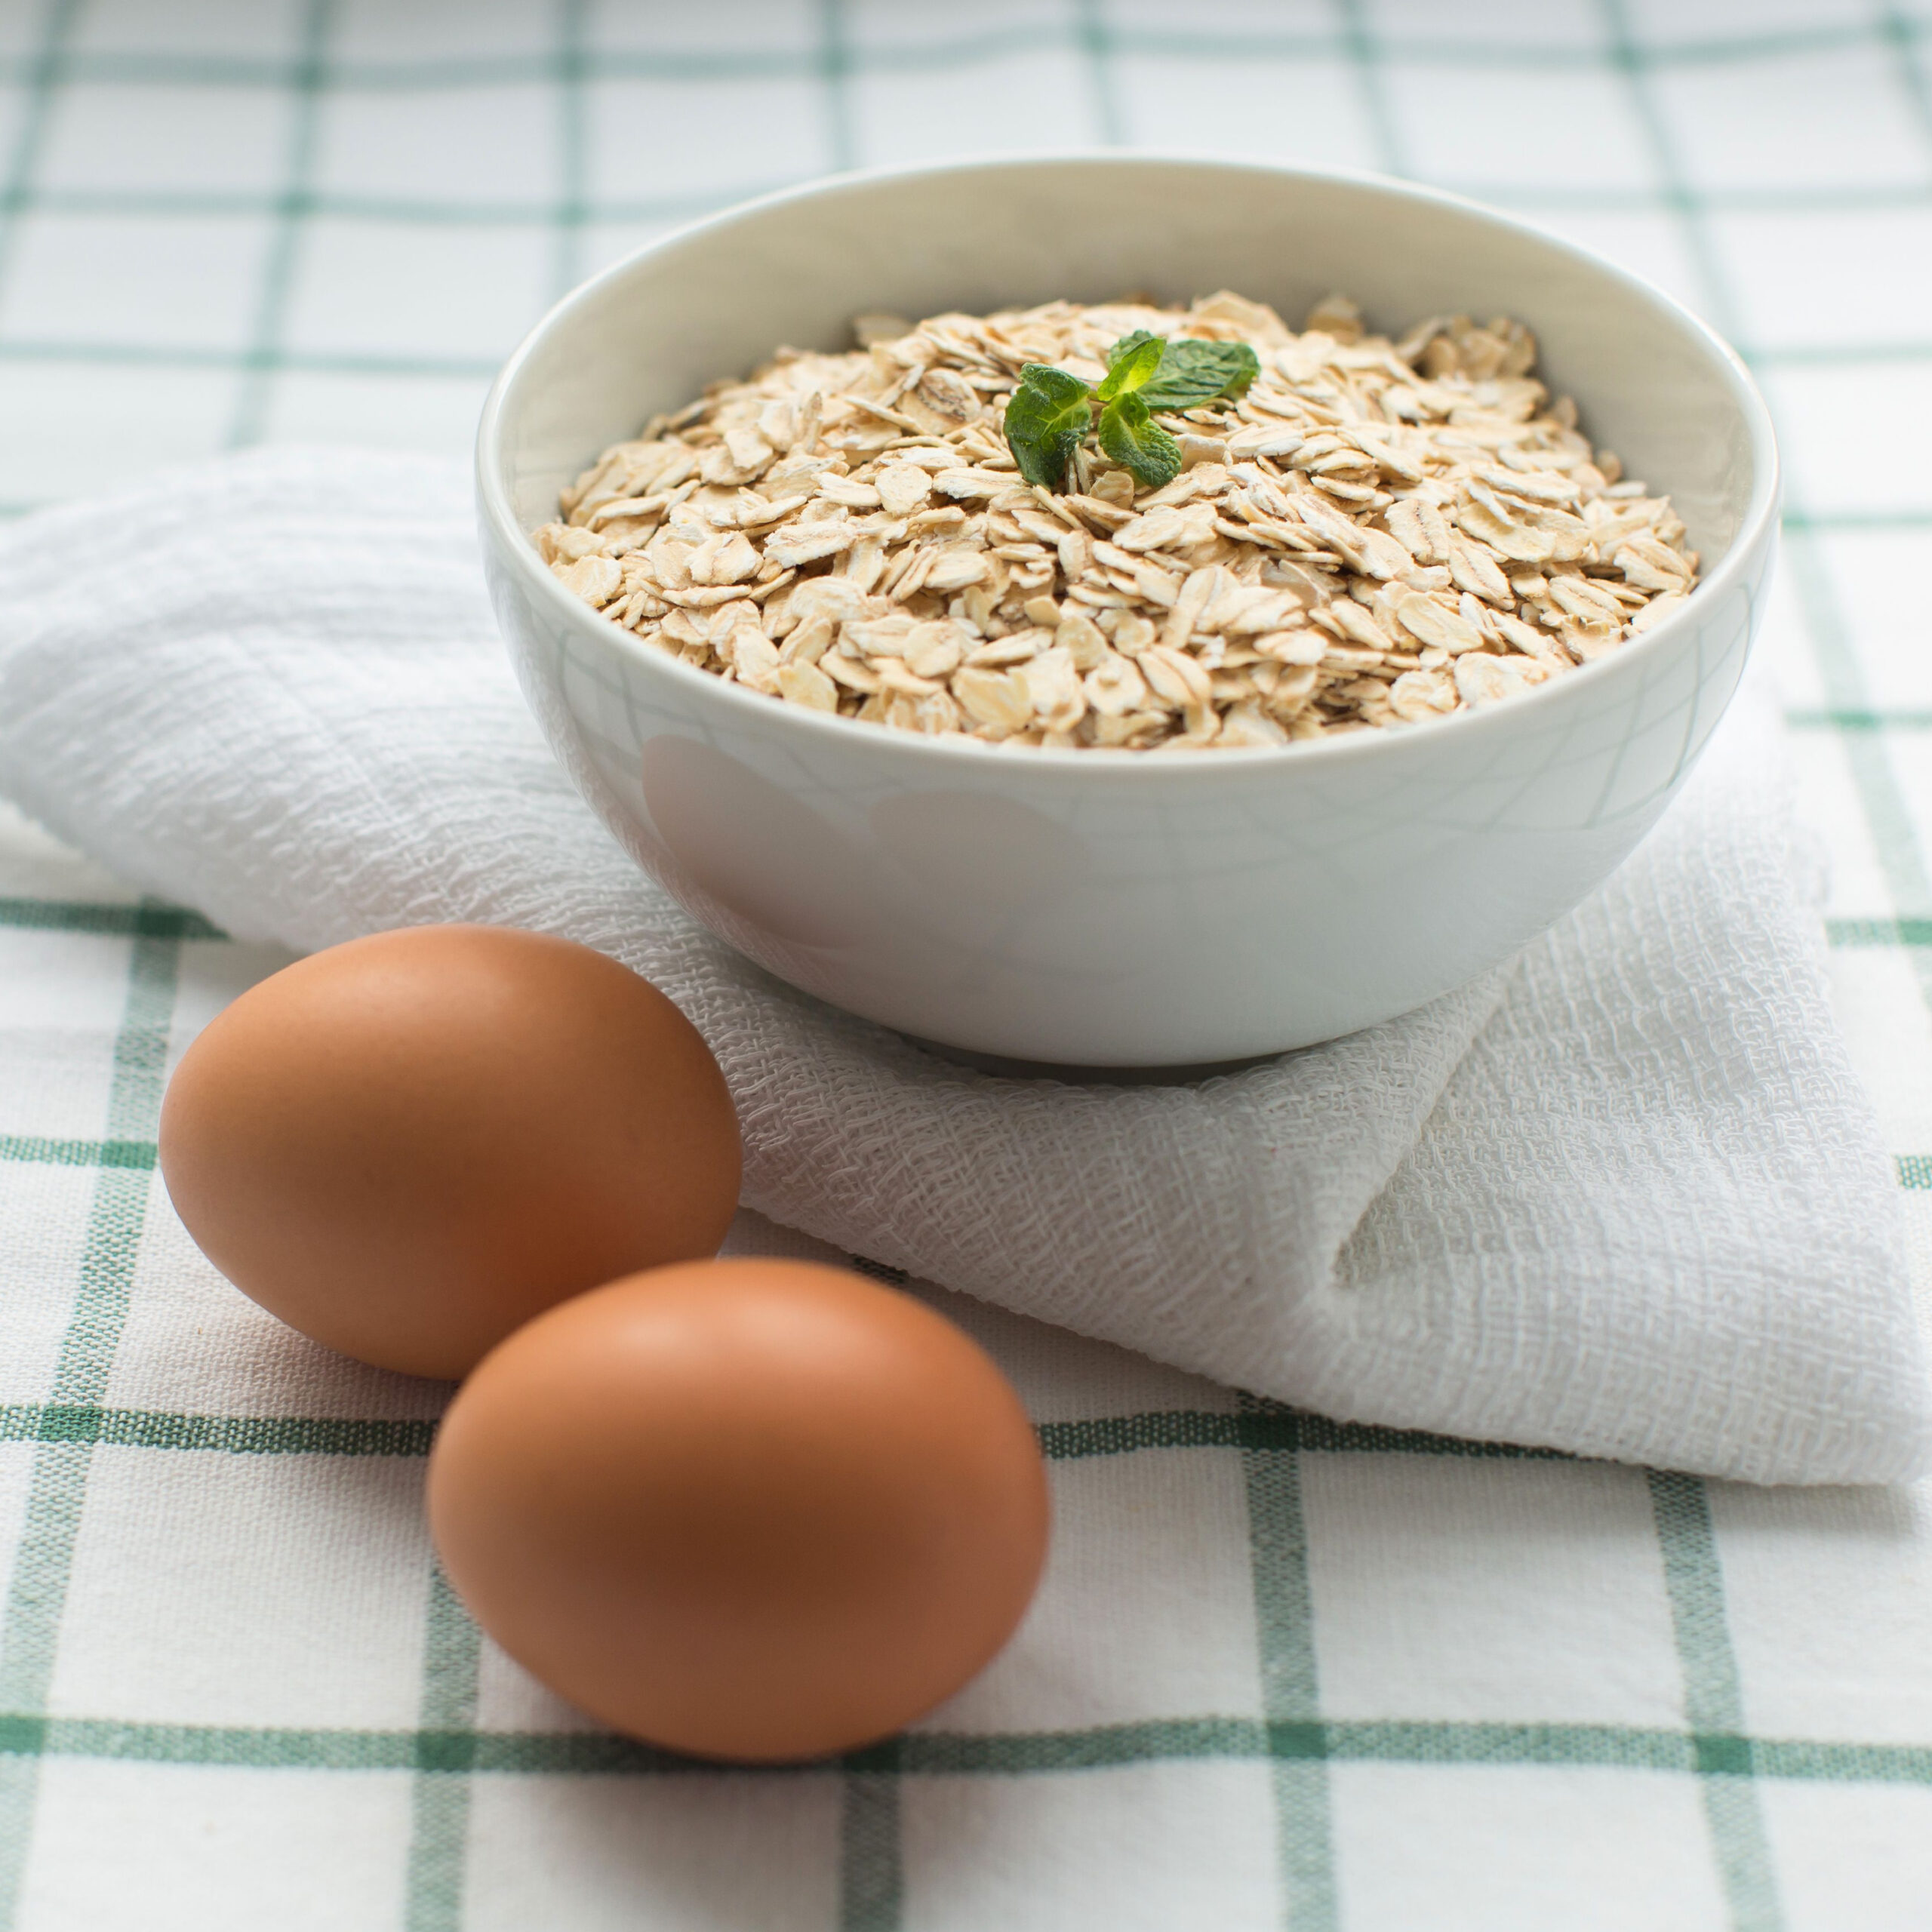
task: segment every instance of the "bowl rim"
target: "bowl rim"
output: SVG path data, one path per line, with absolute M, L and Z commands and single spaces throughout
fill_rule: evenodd
M 673 228 L 608 264 L 560 297 L 534 323 L 498 371 L 481 411 L 474 448 L 477 500 L 488 532 L 531 590 L 583 635 L 685 686 L 696 700 L 754 708 L 743 721 L 830 736 L 828 746 L 918 760 L 966 760 L 971 771 L 1014 767 L 1044 774 L 1143 771 L 1182 777 L 1257 768 L 1298 769 L 1393 754 L 1423 733 L 1439 744 L 1441 734 L 1509 731 L 1512 716 L 1533 724 L 1540 706 L 1627 672 L 1675 643 L 1696 615 L 1694 601 L 1710 602 L 1746 574 L 1778 514 L 1781 494 L 1780 458 L 1770 411 L 1746 362 L 1717 331 L 1658 285 L 1546 229 L 1468 196 L 1358 168 L 1264 162 L 1188 149 L 1063 148 L 989 152 L 839 171 L 749 198 Z M 960 735 L 934 737 L 876 726 L 855 745 L 856 720 L 781 702 L 654 649 L 569 592 L 543 562 L 509 498 L 500 448 L 509 405 L 525 369 L 550 335 L 651 258 L 755 214 L 893 181 L 1066 165 L 1132 168 L 1179 166 L 1349 186 L 1445 209 L 1507 229 L 1625 288 L 1654 307 L 1712 358 L 1748 431 L 1754 467 L 1753 487 L 1734 537 L 1717 570 L 1700 580 L 1686 608 L 1602 657 L 1505 701 L 1400 728 L 1363 730 L 1281 746 L 1198 748 L 1199 755 L 1162 756 L 1126 748 L 1018 746 Z

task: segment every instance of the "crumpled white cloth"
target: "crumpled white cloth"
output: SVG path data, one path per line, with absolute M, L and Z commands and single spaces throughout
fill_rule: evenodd
M 312 949 L 395 924 L 472 918 L 559 932 L 614 953 L 665 989 L 704 1032 L 731 1081 L 746 1143 L 746 1204 L 854 1253 L 1333 1417 L 1532 1444 L 1763 1481 L 1895 1481 L 1932 1460 L 1932 1414 L 1886 1157 L 1826 1003 L 1818 919 L 1795 855 L 1772 728 L 1741 708 L 1662 826 L 1603 891 L 1500 974 L 1361 1035 L 1193 1085 L 1077 1084 L 976 1073 L 783 986 L 697 928 L 622 854 L 569 786 L 529 718 L 485 602 L 466 475 L 446 463 L 380 454 L 276 451 L 224 460 L 104 500 L 31 517 L 0 537 L 0 792 L 138 887 L 198 908 L 235 934 Z

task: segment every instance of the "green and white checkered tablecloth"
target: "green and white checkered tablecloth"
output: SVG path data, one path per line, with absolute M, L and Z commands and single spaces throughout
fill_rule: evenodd
M 0 820 L 0 1931 L 692 1928 L 692 1932 L 1079 1932 L 1092 1927 L 1332 1932 L 1921 1931 L 1932 1923 L 1932 1492 L 1770 1492 L 1315 1422 L 1044 1327 L 947 1299 L 1014 1373 L 1041 1424 L 1060 1513 L 1050 1580 L 1018 1642 L 980 1682 L 912 1734 L 836 1765 L 756 1775 L 703 1770 L 600 1735 L 482 1644 L 433 1571 L 418 1500 L 438 1391 L 325 1357 L 242 1303 L 191 1250 L 153 1174 L 153 1124 L 166 1069 L 199 1023 L 275 959 L 125 892 L 20 822 Z M 1810 816 L 1829 844 L 1839 1010 L 1895 1150 L 1921 1287 L 1932 1284 L 1932 4 L 1842 0 L 985 0 L 971 9 L 874 0 L 0 0 L 0 502 L 18 513 L 175 460 L 269 438 L 463 450 L 494 365 L 546 302 L 601 261 L 693 214 L 833 168 L 992 148 L 1121 141 L 1371 165 L 1518 209 L 1654 278 L 1706 314 L 1751 358 L 1778 414 L 1792 466 L 1785 565 L 1768 626 Z

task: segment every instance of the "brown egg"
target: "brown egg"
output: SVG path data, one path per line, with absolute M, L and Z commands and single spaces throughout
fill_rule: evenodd
M 700 1035 L 663 994 L 610 958 L 565 940 L 509 929 L 450 924 L 386 932 L 315 954 L 260 983 L 219 1014 L 185 1054 L 166 1094 L 159 1128 L 159 1164 L 188 1232 L 222 1272 L 263 1306 L 316 1340 L 375 1365 L 429 1377 L 460 1377 L 510 1331 L 559 1300 L 634 1269 L 715 1254 L 734 1212 L 741 1171 L 737 1124 L 723 1078 Z
M 635 1275 L 555 1309 L 503 1342 L 466 1382 L 441 1425 L 428 1473 L 430 1524 L 447 1574 L 485 1629 L 555 1691 L 616 1729 L 678 1751 L 739 1761 L 798 1760 L 885 1736 L 944 1699 L 989 1660 L 1017 1626 L 1036 1586 L 1046 1550 L 1049 1512 L 1044 1467 L 1031 1426 L 1013 1389 L 980 1346 L 921 1302 L 844 1271 L 798 1262 L 740 1257 Z

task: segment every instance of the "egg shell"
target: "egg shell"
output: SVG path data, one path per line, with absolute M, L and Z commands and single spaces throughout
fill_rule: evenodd
M 159 1164 L 174 1204 L 192 1237 L 229 1280 L 275 1315 L 320 1343 L 378 1366 L 429 1377 L 458 1377 L 516 1326 L 565 1298 L 638 1269 L 715 1254 L 734 1214 L 741 1172 L 737 1121 L 723 1078 L 700 1035 L 665 996 L 616 961 L 566 940 L 506 928 L 449 924 L 384 932 L 310 955 L 255 986 L 218 1014 L 185 1053 L 166 1094 L 159 1128 Z
M 844 1271 L 801 1262 L 736 1257 L 638 1274 L 552 1309 L 499 1346 L 459 1392 L 435 1439 L 427 1482 L 430 1525 L 447 1574 L 485 1631 L 548 1686 L 616 1730 L 680 1752 L 737 1761 L 800 1760 L 861 1745 L 899 1728 L 956 1690 L 995 1654 L 1019 1623 L 1038 1583 L 1048 1546 L 1049 1509 L 1044 1468 L 1032 1427 L 1013 1388 L 979 1346 L 923 1303 Z

